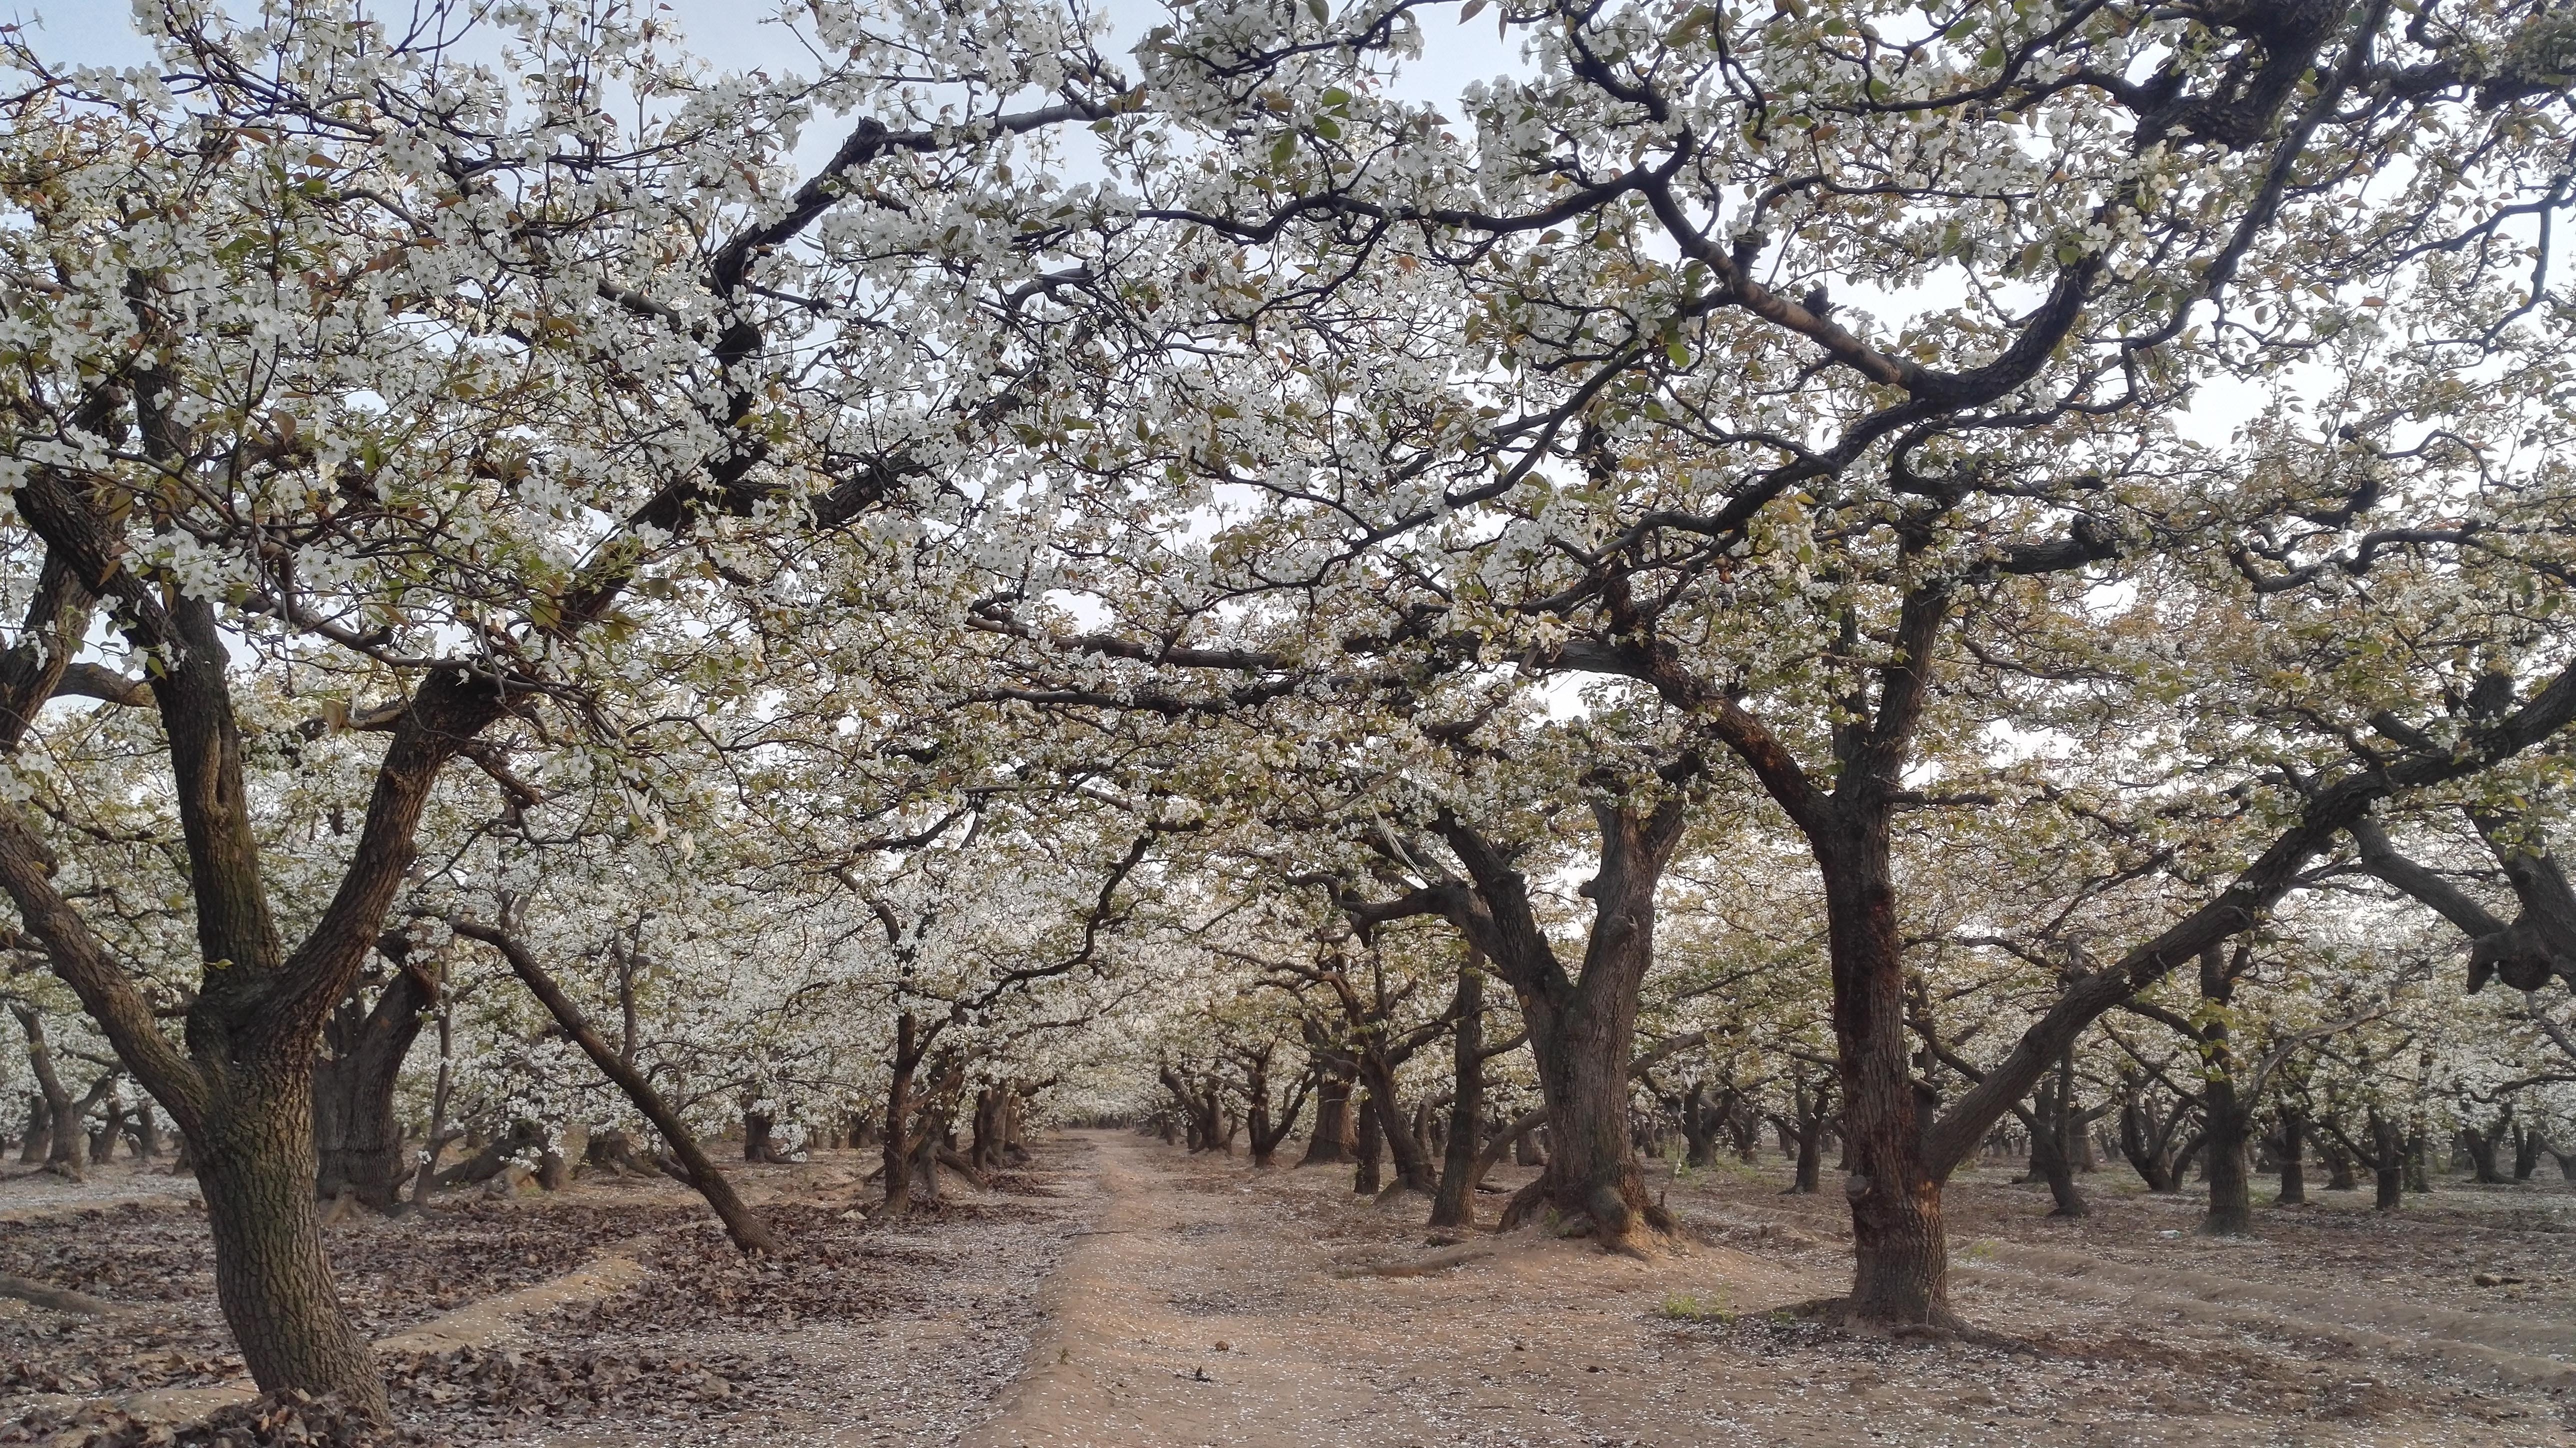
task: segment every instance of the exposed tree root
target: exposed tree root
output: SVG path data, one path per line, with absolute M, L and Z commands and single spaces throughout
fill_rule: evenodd
M 1534 1222 L 1549 1235 L 1567 1239 L 1592 1239 L 1602 1251 L 1652 1261 L 1647 1238 L 1678 1247 L 1683 1237 L 1674 1218 L 1660 1204 L 1648 1202 L 1633 1207 L 1606 1185 L 1593 1192 L 1589 1210 L 1566 1211 L 1550 1196 L 1544 1176 L 1523 1186 L 1503 1209 L 1496 1231 L 1509 1232 Z
M 1946 1306 L 1935 1306 L 1926 1322 L 1897 1321 L 1859 1311 L 1848 1296 L 1809 1300 L 1780 1309 L 1788 1316 L 1818 1322 L 1857 1336 L 1885 1337 L 1903 1341 L 1965 1345 L 2011 1350 L 2024 1350 L 2030 1345 L 2009 1336 L 1970 1325 Z
M 123 1310 L 115 1305 L 80 1292 L 55 1287 L 36 1280 L 0 1274 L 0 1297 L 17 1299 L 54 1312 L 80 1316 L 110 1316 Z

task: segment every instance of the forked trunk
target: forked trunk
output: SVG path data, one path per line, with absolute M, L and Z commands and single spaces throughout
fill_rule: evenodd
M 376 1212 L 393 1210 L 406 1165 L 394 1097 L 401 1068 L 436 996 L 430 979 L 410 967 L 406 945 L 399 937 L 387 937 L 377 949 L 399 967 L 365 1010 L 358 990 L 340 1004 L 324 1034 L 324 1049 L 315 1066 L 313 1111 L 317 1161 L 316 1196 L 327 1199 L 346 1195 Z
M 1525 1000 L 1524 1009 L 1548 1115 L 1548 1156 L 1538 1178 L 1513 1199 L 1501 1222 L 1506 1231 L 1544 1210 L 1553 1213 L 1557 1229 L 1594 1236 L 1606 1248 L 1626 1248 L 1639 1228 L 1668 1229 L 1669 1221 L 1648 1196 L 1630 1128 L 1628 1063 L 1633 1037 L 1634 995 L 1605 1012 L 1588 1011 L 1589 993 L 1579 993 L 1568 1011 Z
M 1397 1183 L 1403 1190 L 1431 1194 L 1437 1185 L 1427 1152 L 1401 1109 L 1392 1067 L 1372 1051 L 1363 1055 L 1361 1072 L 1368 1085 L 1367 1104 L 1377 1118 L 1377 1134 L 1394 1165 Z

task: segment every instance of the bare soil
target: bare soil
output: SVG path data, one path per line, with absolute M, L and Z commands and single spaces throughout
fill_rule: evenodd
M 1420 1228 L 1421 1200 L 1354 1201 L 1345 1171 L 1267 1171 L 1125 1135 L 1094 1135 L 1109 1206 L 1048 1289 L 1056 1315 L 1013 1410 L 967 1439 L 979 1448 L 1087 1445 L 2126 1444 L 2564 1444 L 2576 1437 L 2576 1296 L 2564 1284 L 2576 1265 L 2576 1197 L 2548 1188 L 2442 1195 L 2392 1221 L 2341 1205 L 2263 1214 L 2260 1237 L 2240 1246 L 2191 1237 L 2192 1203 L 2124 1193 L 2103 1173 L 2097 1218 L 2048 1223 L 2045 1193 L 1972 1178 L 1954 1195 L 1960 1308 L 1992 1336 L 1976 1343 L 1903 1341 L 1839 1333 L 1779 1310 L 1842 1289 L 1849 1269 L 1836 1202 L 1780 1196 L 1781 1174 L 1732 1168 L 1661 1182 L 1689 1237 L 1643 1263 L 1531 1234 L 1437 1244 Z
M 1983 1333 L 1964 1343 L 1853 1336 L 1780 1311 L 1844 1286 L 1849 1252 L 1838 1199 L 1781 1195 L 1782 1170 L 1734 1165 L 1654 1177 L 1686 1232 L 1642 1262 L 1531 1233 L 1433 1238 L 1421 1198 L 1355 1199 L 1347 1169 L 1259 1169 L 1122 1132 L 1072 1132 L 1044 1144 L 1035 1163 L 933 1217 L 868 1220 L 861 1157 L 733 1170 L 790 1244 L 778 1260 L 738 1258 L 693 1196 L 671 1183 L 586 1180 L 555 1196 L 459 1197 L 425 1219 L 348 1221 L 330 1229 L 343 1294 L 377 1343 L 409 1427 L 445 1443 L 595 1448 L 629 1444 L 972 1445 L 976 1448 L 1241 1445 L 1973 1444 L 2554 1445 L 2576 1441 L 2576 1193 L 2557 1183 L 2442 1191 L 2378 1215 L 2362 1193 L 2320 1193 L 2316 1207 L 2260 1210 L 2256 1237 L 2228 1243 L 2195 1236 L 2196 1199 L 2146 1196 L 2114 1170 L 2086 1178 L 2096 1216 L 2051 1221 L 2044 1190 L 1973 1172 L 1949 1194 L 1957 1305 Z M 111 1315 L 78 1318 L 0 1299 L 0 1442 L 104 1442 L 108 1427 L 242 1408 L 250 1393 L 213 1304 L 201 1210 L 183 1188 L 110 1172 L 48 1201 L 44 1183 L 0 1182 L 0 1271 L 105 1298 Z

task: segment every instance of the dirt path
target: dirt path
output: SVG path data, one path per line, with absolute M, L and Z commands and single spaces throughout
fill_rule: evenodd
M 2456 1371 L 2458 1364 L 2379 1354 L 2295 1317 L 2186 1312 L 2147 1294 L 2108 1301 L 2058 1292 L 2036 1272 L 1979 1270 L 1967 1310 L 2021 1339 L 2010 1347 L 1929 1346 L 1849 1338 L 1771 1316 L 1772 1309 L 1836 1290 L 1846 1270 L 1835 1245 L 1796 1235 L 1732 1248 L 1699 1244 L 1647 1264 L 1602 1256 L 1581 1244 L 1480 1237 L 1457 1266 L 1406 1278 L 1370 1274 L 1367 1264 L 1450 1262 L 1462 1254 L 1425 1242 L 1418 1203 L 1355 1204 L 1342 1171 L 1267 1170 L 1182 1153 L 1131 1133 L 1085 1133 L 1106 1204 L 1046 1289 L 1049 1317 L 1010 1409 L 964 1440 L 978 1448 L 1201 1445 L 2014 1444 L 2558 1444 L 2576 1429 L 2576 1393 Z

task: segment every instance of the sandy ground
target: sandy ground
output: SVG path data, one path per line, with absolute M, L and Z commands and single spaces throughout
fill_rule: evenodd
M 194 1176 L 167 1174 L 166 1161 L 161 1163 L 137 1163 L 127 1160 L 86 1167 L 82 1183 L 72 1183 L 33 1168 L 14 1166 L 0 1170 L 0 1223 L 37 1218 L 83 1207 L 102 1207 L 129 1201 L 194 1200 L 199 1193 Z
M 1773 1309 L 1838 1290 L 1847 1271 L 1831 1214 L 1815 1199 L 1784 1199 L 1762 1174 L 1713 1172 L 1664 1188 L 1696 1238 L 1647 1263 L 1605 1256 L 1581 1244 L 1483 1236 L 1458 1249 L 1426 1242 L 1416 1202 L 1354 1203 L 1343 1171 L 1256 1170 L 1123 1133 L 1092 1133 L 1105 1209 L 1047 1288 L 1052 1320 L 1010 1411 L 966 1439 L 977 1448 L 1068 1448 L 1072 1445 L 2150 1444 L 2535 1445 L 2576 1441 L 2576 1370 L 2556 1329 L 2576 1311 L 2564 1298 L 2427 1318 L 2421 1302 L 2316 1262 L 2336 1290 L 2281 1281 L 2285 1297 L 2227 1291 L 2280 1269 L 2281 1248 L 2205 1245 L 2131 1219 L 2189 1221 L 2186 1203 L 2134 1204 L 2106 1187 L 2103 1216 L 2047 1247 L 1975 1231 L 2030 1216 L 2027 1194 L 1969 1186 L 1958 1298 L 1965 1313 L 2003 1338 L 2001 1345 L 1915 1344 L 1852 1337 L 1773 1317 Z M 2543 1222 L 2489 1226 L 2518 1244 L 2491 1254 L 2576 1270 L 2576 1241 Z M 1433 1266 L 1421 1276 L 1387 1277 L 1363 1269 L 1392 1262 Z M 2521 1326 L 2530 1352 L 2479 1340 Z M 2241 1270 L 2214 1275 L 2209 1257 L 2232 1253 Z
M 861 1157 L 733 1170 L 791 1245 L 777 1261 L 734 1255 L 693 1197 L 672 1183 L 587 1180 L 556 1196 L 462 1197 L 425 1220 L 354 1219 L 329 1229 L 343 1295 L 377 1343 L 407 1422 L 447 1442 L 537 1448 L 707 1444 L 1138 1448 L 1214 1445 L 2307 1445 L 2364 1448 L 2576 1444 L 2576 1192 L 2560 1184 L 2441 1191 L 2393 1215 L 2368 1212 L 2366 1194 L 2322 1194 L 2313 1208 L 2262 1211 L 2255 1239 L 2225 1244 L 2192 1235 L 2195 1199 L 2147 1197 L 2116 1170 L 2086 1179 L 2100 1211 L 2081 1223 L 2047 1220 L 2045 1192 L 1975 1171 L 1949 1194 L 1957 1305 L 1992 1341 L 1927 1345 L 1834 1333 L 1776 1310 L 1843 1287 L 1849 1251 L 1838 1201 L 1780 1195 L 1780 1168 L 1651 1169 L 1687 1237 L 1644 1263 L 1530 1235 L 1430 1242 L 1418 1197 L 1379 1204 L 1351 1196 L 1347 1169 L 1260 1169 L 1123 1132 L 1067 1132 L 1042 1144 L 1036 1161 L 933 1218 L 868 1221 Z M 83 1189 L 48 1180 L 0 1183 L 0 1268 L 112 1301 L 112 1317 L 70 1318 L 0 1301 L 0 1442 L 53 1442 L 64 1413 L 205 1406 L 247 1391 L 212 1301 L 201 1211 L 179 1183 L 108 1170 Z

